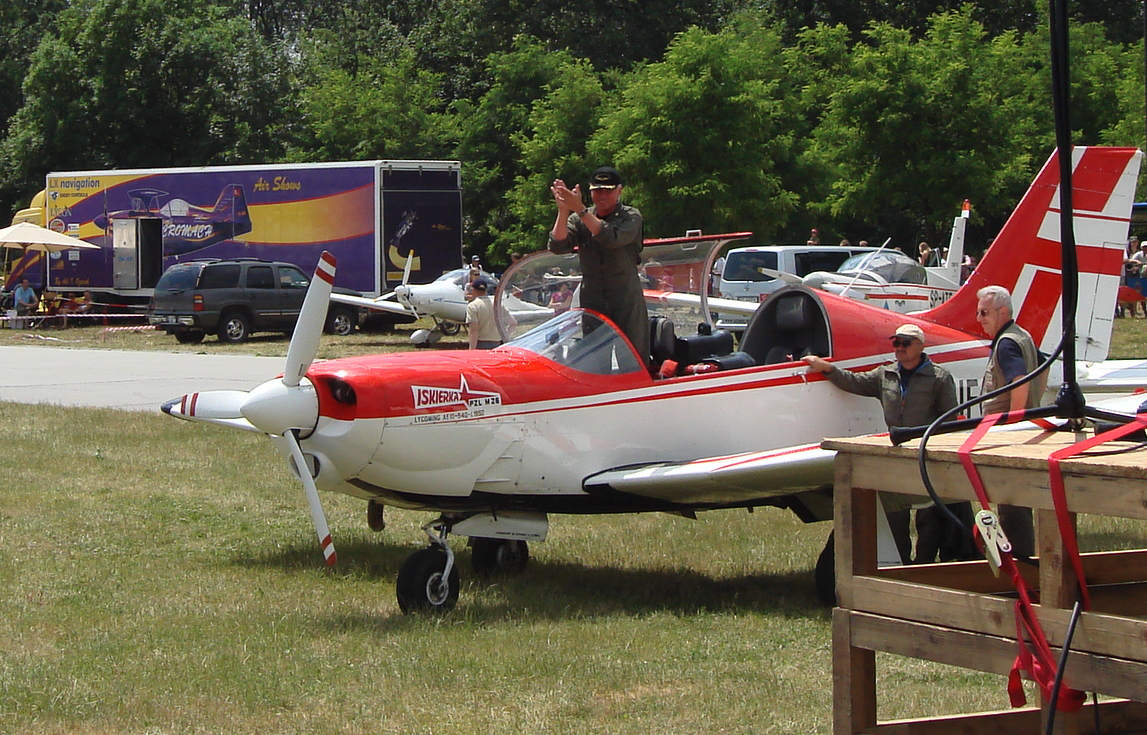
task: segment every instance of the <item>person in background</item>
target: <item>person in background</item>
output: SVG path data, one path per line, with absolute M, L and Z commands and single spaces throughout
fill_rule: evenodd
M 551 294 L 548 306 L 553 309 L 555 315 L 560 314 L 568 310 L 572 304 L 572 293 L 568 282 L 561 282 L 557 288 Z
M 584 207 L 579 184 L 570 190 L 561 179 L 555 179 L 550 189 L 557 206 L 556 219 L 549 235 L 548 249 L 559 255 L 578 251 L 582 279 L 580 289 L 581 307 L 599 312 L 613 321 L 626 336 L 646 364 L 650 361 L 650 324 L 638 268 L 643 247 L 643 219 L 638 209 L 620 203 L 624 185 L 620 172 L 604 165 L 593 172 L 589 184 L 593 207 Z
M 463 290 L 464 292 L 464 299 L 468 302 L 474 298 L 474 284 L 482 279 L 482 274 L 480 268 L 475 266 L 471 266 L 469 272 L 466 284 Z
M 17 319 L 13 328 L 20 329 L 25 328 L 27 320 L 23 318 L 32 315 L 37 309 L 39 305 L 39 301 L 35 291 L 31 286 L 28 278 L 24 278 L 19 286 L 14 290 L 13 295 Z
M 469 349 L 479 349 L 483 350 L 492 349 L 502 344 L 501 336 L 497 328 L 493 303 L 487 292 L 488 288 L 485 280 L 479 279 L 471 284 L 471 289 L 473 296 L 466 308 L 466 323 L 468 331 L 468 339 Z
M 90 291 L 85 291 L 82 296 L 76 297 L 64 302 L 60 309 L 60 313 L 62 316 L 62 327 L 67 328 L 69 315 L 86 314 L 90 313 L 93 307 L 93 300 Z
M 1032 371 L 1040 364 L 1040 354 L 1032 336 L 1014 321 L 1013 306 L 1010 292 L 1001 286 L 993 285 L 979 289 L 976 317 L 986 335 L 992 338 L 991 350 L 982 384 L 982 395 L 1017 381 Z M 998 509 L 1001 527 L 1017 555 L 1030 557 L 1035 554 L 1034 527 L 1031 509 L 1001 504 Z M 1038 377 L 996 397 L 982 406 L 984 415 L 1034 408 L 1040 406 L 1046 385 L 1046 371 Z

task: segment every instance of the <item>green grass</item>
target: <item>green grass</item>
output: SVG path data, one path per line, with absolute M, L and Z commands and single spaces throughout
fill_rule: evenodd
M 831 616 L 815 600 L 811 570 L 829 526 L 801 524 L 789 513 L 773 509 L 705 513 L 696 521 L 665 515 L 554 517 L 549 541 L 533 545 L 531 567 L 521 576 L 482 582 L 468 574 L 469 554 L 455 538 L 464 580 L 459 605 L 448 617 L 402 616 L 394 599 L 394 576 L 403 559 L 426 542 L 418 527 L 428 515 L 391 511 L 386 532 L 367 532 L 362 501 L 323 494 L 340 560 L 333 572 L 323 568 L 302 494 L 267 441 L 245 434 L 125 412 L 0 404 L 8 439 L 0 461 L 0 581 L 7 593 L 0 601 L 0 731 L 8 733 L 650 733 L 828 733 L 831 729 Z M 882 718 L 1006 708 L 1003 678 L 881 656 Z
M 1147 318 L 1127 318 L 1115 319 L 1109 354 L 1109 359 L 1142 359 L 1147 356 Z
M 346 733 L 828 733 L 832 727 L 830 615 L 815 600 L 811 570 L 829 525 L 803 525 L 787 512 L 771 509 L 704 513 L 696 521 L 661 514 L 593 517 L 553 516 L 549 541 L 531 546 L 531 566 L 522 576 L 480 582 L 468 573 L 469 555 L 460 539 L 453 540 L 464 576 L 459 606 L 446 618 L 402 616 L 394 597 L 394 575 L 405 557 L 425 544 L 423 514 L 390 510 L 384 534 L 367 532 L 362 501 L 323 494 L 340 561 L 336 570 L 324 569 L 301 491 L 267 441 L 259 437 L 138 413 L 0 404 L 5 440 L 0 459 L 0 582 L 7 593 L 0 600 L 0 732 L 21 734 Z M 878 659 L 881 719 L 1007 708 L 1003 678 L 882 654 Z M 1143 524 L 1084 517 L 1080 542 L 1087 548 L 1142 547 Z M 49 333 L 82 346 L 172 350 L 175 340 L 158 334 L 119 333 L 108 340 L 91 327 Z M 331 353 L 406 347 L 401 333 L 323 339 Z M 1147 321 L 1117 320 L 1115 357 L 1144 356 Z M 274 336 L 238 348 L 207 341 L 195 351 L 284 355 L 287 341 Z M 0 344 L 31 343 L 26 336 L 0 329 Z

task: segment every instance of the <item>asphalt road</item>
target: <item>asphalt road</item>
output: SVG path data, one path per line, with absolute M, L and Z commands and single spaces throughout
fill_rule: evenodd
M 150 351 L 121 351 L 59 348 L 42 346 L 0 346 L 0 400 L 28 404 L 49 404 L 90 407 L 106 407 L 140 411 L 158 411 L 162 403 L 190 392 L 220 389 L 249 390 L 260 383 L 281 374 L 285 358 L 236 355 L 179 354 Z

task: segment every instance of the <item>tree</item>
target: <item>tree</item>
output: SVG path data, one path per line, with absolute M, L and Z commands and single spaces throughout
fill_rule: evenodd
M 382 158 L 405 159 L 430 159 L 443 157 L 449 147 L 443 135 L 442 103 L 437 94 L 438 76 L 417 68 L 413 52 L 402 49 L 389 61 L 377 58 L 365 58 L 357 64 L 357 73 L 340 68 L 322 67 L 316 73 L 317 80 L 302 92 L 302 104 L 307 134 L 292 150 L 291 157 L 297 160 L 358 160 Z
M 531 126 L 531 112 L 535 104 L 572 69 L 580 67 L 565 53 L 548 53 L 537 39 L 523 37 L 516 40 L 513 50 L 491 55 L 484 64 L 485 75 L 489 80 L 489 89 L 474 103 L 465 100 L 456 102 L 452 111 L 458 123 L 458 142 L 455 154 L 464 164 L 464 205 L 468 215 L 472 250 L 496 258 L 505 258 L 510 252 L 523 248 L 530 250 L 530 237 L 524 237 L 522 223 L 531 223 L 532 213 L 514 208 L 512 191 L 529 173 L 521 149 L 526 132 Z M 553 172 L 547 162 L 538 169 Z
M 512 142 L 517 150 L 520 169 L 505 197 L 507 216 L 505 224 L 497 230 L 493 251 L 502 256 L 514 251 L 528 252 L 545 248 L 547 235 L 554 223 L 556 209 L 549 188 L 554 178 L 560 178 L 572 188 L 580 183 L 588 201 L 586 182 L 592 169 L 602 165 L 589 159 L 586 148 L 592 133 L 598 129 L 600 109 L 607 96 L 601 80 L 587 62 L 566 58 L 555 70 L 554 78 L 545 88 L 546 96 L 534 102 L 523 131 L 513 136 Z
M 294 120 L 287 55 L 258 36 L 245 20 L 227 17 L 217 7 L 189 0 L 88 0 L 75 2 L 58 16 L 58 33 L 45 36 L 34 53 L 24 83 L 24 103 L 13 119 L 1 148 L 3 165 L 0 181 L 5 197 L 22 198 L 41 187 L 46 171 L 114 167 L 125 168 L 251 161 L 281 157 Z
M 1036 131 L 1036 109 L 1015 34 L 1006 34 L 989 41 L 982 26 L 965 10 L 936 16 L 925 38 L 915 43 L 908 32 L 881 23 L 868 30 L 868 44 L 854 49 L 850 78 L 842 80 L 828 102 L 824 118 L 816 130 L 813 154 L 838 174 L 823 204 L 825 213 L 844 222 L 867 223 L 870 239 L 890 237 L 906 250 L 921 238 L 936 242 L 966 197 L 974 200 L 977 216 L 999 217 L 1014 206 L 1013 191 L 1027 183 L 1032 167 L 1028 143 Z
M 787 83 L 779 31 L 771 26 L 760 25 L 714 34 L 692 28 L 676 37 L 661 62 L 644 67 L 628 77 L 619 96 L 603 109 L 601 130 L 593 136 L 587 152 L 591 160 L 614 163 L 630 181 L 628 199 L 645 214 L 647 236 L 682 235 L 688 228 L 720 233 L 749 229 L 766 238 L 777 232 L 795 210 L 802 196 L 790 183 L 798 163 L 798 129 L 803 118 L 797 105 L 798 93 Z

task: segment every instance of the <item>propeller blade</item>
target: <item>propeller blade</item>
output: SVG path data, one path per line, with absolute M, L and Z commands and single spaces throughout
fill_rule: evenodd
M 313 361 L 317 351 L 325 321 L 336 270 L 336 259 L 328 252 L 324 251 L 320 258 L 306 295 L 288 350 L 286 367 L 282 381 L 286 386 L 297 386 Z
M 304 487 L 312 519 L 324 558 L 327 566 L 334 566 L 337 561 L 337 554 L 332 541 L 326 519 L 314 480 L 311 474 L 300 445 L 297 434 L 293 431 L 281 436 L 275 436 L 271 438 L 288 451 Z
M 248 397 L 247 391 L 227 390 L 215 390 L 188 394 L 164 404 L 163 409 L 168 414 L 181 418 L 207 420 L 230 419 L 242 419 L 241 407 Z
M 408 253 L 404 267 L 403 277 L 401 283 L 404 286 L 408 284 L 414 256 L 413 247 Z

